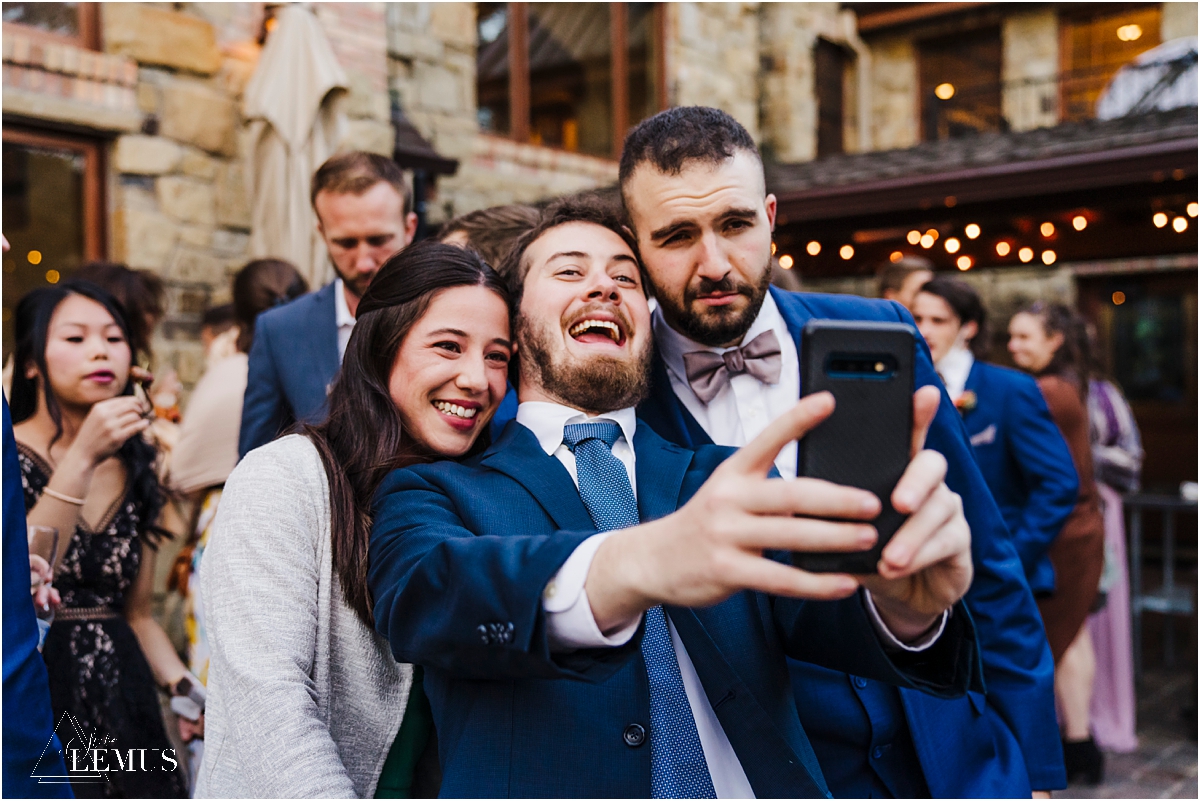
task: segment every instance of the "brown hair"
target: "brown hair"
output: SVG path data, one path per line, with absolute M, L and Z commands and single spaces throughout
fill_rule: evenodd
M 539 211 L 531 206 L 520 204 L 508 204 L 472 211 L 454 218 L 444 224 L 437 237 L 438 241 L 445 242 L 448 236 L 460 232 L 466 235 L 469 246 L 479 253 L 489 265 L 495 266 L 502 264 L 520 236 L 538 223 Z
M 367 574 L 373 497 L 388 472 L 426 459 L 424 448 L 405 431 L 388 387 L 397 352 L 413 325 L 422 317 L 436 293 L 456 286 L 484 286 L 509 304 L 508 290 L 499 275 L 472 250 L 427 240 L 393 255 L 379 270 L 359 304 L 355 324 L 339 374 L 329 393 L 329 416 L 319 424 L 299 427 L 319 451 L 329 482 L 332 560 L 347 603 L 367 626 L 374 628 Z M 469 453 L 480 452 L 489 443 L 486 428 Z
M 525 256 L 529 247 L 549 230 L 568 223 L 577 222 L 591 223 L 613 231 L 629 246 L 640 266 L 641 262 L 636 240 L 621 218 L 619 208 L 602 196 L 592 192 L 586 192 L 562 198 L 547 206 L 534 226 L 519 237 L 499 270 L 511 289 L 514 306 L 519 308 L 523 292 L 523 285 L 530 266 Z
M 315 202 L 319 193 L 326 191 L 331 193 L 360 195 L 365 193 L 380 182 L 387 182 L 401 195 L 403 202 L 403 213 L 407 214 L 412 210 L 413 198 L 411 183 L 401 168 L 392 160 L 382 155 L 360 151 L 333 155 L 323 163 L 313 175 L 310 199 L 315 211 Z
M 1016 314 L 1028 314 L 1039 320 L 1047 336 L 1061 333 L 1063 341 L 1047 366 L 1039 375 L 1051 375 L 1063 378 L 1076 386 L 1086 401 L 1088 391 L 1088 380 L 1091 367 L 1091 353 L 1084 320 L 1073 310 L 1064 304 L 1036 301 L 1020 309 Z
M 986 357 L 988 349 L 987 314 L 979 294 L 969 285 L 958 279 L 947 277 L 936 277 L 922 285 L 919 291 L 933 295 L 942 299 L 959 320 L 961 326 L 973 321 L 977 327 L 977 332 L 970 343 L 970 349 L 975 358 L 981 360 Z
M 907 255 L 894 262 L 885 263 L 877 272 L 879 293 L 881 297 L 888 291 L 900 291 L 906 279 L 914 273 L 922 271 L 934 272 L 934 267 L 931 261 L 921 256 Z
M 308 284 L 291 263 L 280 259 L 256 259 L 246 264 L 235 276 L 233 282 L 233 302 L 235 318 L 240 330 L 236 347 L 240 352 L 248 353 L 253 340 L 256 317 L 261 313 L 304 294 L 308 291 Z
M 75 273 L 74 278 L 92 283 L 102 288 L 115 298 L 122 308 L 128 328 L 128 337 L 134 360 L 149 359 L 152 355 L 150 343 L 154 327 L 165 315 L 165 285 L 160 277 L 146 270 L 133 270 L 123 264 L 111 262 L 95 261 L 84 265 Z

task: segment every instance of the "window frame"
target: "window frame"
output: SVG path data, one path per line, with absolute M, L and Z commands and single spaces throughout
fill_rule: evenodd
M 508 84 L 509 118 L 509 131 L 492 135 L 531 145 L 531 88 L 529 63 L 528 2 L 507 2 L 508 23 L 506 28 L 509 76 Z M 624 138 L 630 127 L 629 111 L 628 4 L 624 2 L 608 3 L 610 27 L 612 122 L 613 159 L 619 159 Z M 653 3 L 652 31 L 655 78 L 655 105 L 659 111 L 667 107 L 665 40 L 666 20 L 665 4 Z M 598 155 L 576 151 L 563 151 L 602 158 Z
M 48 32 L 34 26 L 8 22 L 3 23 L 3 35 L 20 34 L 40 42 L 54 44 L 66 44 L 86 50 L 98 52 L 102 50 L 100 18 L 100 4 L 96 2 L 79 2 L 78 6 L 80 32 L 78 36 L 65 36 Z

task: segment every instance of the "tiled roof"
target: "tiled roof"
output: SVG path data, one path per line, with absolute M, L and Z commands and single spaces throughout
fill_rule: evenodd
M 768 190 L 780 196 L 821 187 L 848 186 L 890 179 L 942 174 L 1057 157 L 1109 151 L 1189 138 L 1194 144 L 1197 138 L 1197 108 L 1192 107 L 1111 120 L 1093 120 L 1016 133 L 990 133 L 925 143 L 904 149 L 835 156 L 800 164 L 766 164 Z

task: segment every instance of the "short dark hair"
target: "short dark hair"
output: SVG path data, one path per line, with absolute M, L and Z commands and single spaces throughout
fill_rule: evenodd
M 151 321 L 159 321 L 164 317 L 166 306 L 166 292 L 164 282 L 158 275 L 146 270 L 134 270 L 121 263 L 98 261 L 93 261 L 82 266 L 73 277 L 100 287 L 113 296 L 122 307 L 128 329 L 128 340 L 135 360 L 148 359 L 153 355 L 150 344 L 154 326 Z
M 630 248 L 641 267 L 641 262 L 636 241 L 621 217 L 619 210 L 594 192 L 586 192 L 555 200 L 545 208 L 536 224 L 519 237 L 499 271 L 509 285 L 515 311 L 519 309 L 523 293 L 523 287 L 530 265 L 525 257 L 529 247 L 549 230 L 568 223 L 579 222 L 591 223 L 615 232 Z
M 899 291 L 909 276 L 916 272 L 923 271 L 934 272 L 934 265 L 930 260 L 922 256 L 914 255 L 907 255 L 894 262 L 887 262 L 877 270 L 880 297 L 887 291 Z
M 968 284 L 958 279 L 946 277 L 935 277 L 921 286 L 919 292 L 929 293 L 938 297 L 945 301 L 962 325 L 973 321 L 979 329 L 970 344 L 970 348 L 976 359 L 983 359 L 987 354 L 988 347 L 987 314 L 986 309 L 978 293 Z
M 209 307 L 203 314 L 201 320 L 201 328 L 213 328 L 219 333 L 223 332 L 236 324 L 236 318 L 232 302 Z
M 249 353 L 254 334 L 256 317 L 261 313 L 304 294 L 308 291 L 308 284 L 291 263 L 281 259 L 266 258 L 249 261 L 233 278 L 233 304 L 235 316 L 240 329 L 237 345 L 239 352 Z
M 402 196 L 404 215 L 412 210 L 413 201 L 411 184 L 404 172 L 395 162 L 386 156 L 361 151 L 333 155 L 323 163 L 313 175 L 310 199 L 315 211 L 315 202 L 319 193 L 325 191 L 337 194 L 362 195 L 380 182 L 387 182 Z
M 626 184 L 638 166 L 648 161 L 660 172 L 670 175 L 678 175 L 686 164 L 695 161 L 712 164 L 718 164 L 732 157 L 739 151 L 751 153 L 761 161 L 761 157 L 754 141 L 746 129 L 729 114 L 718 109 L 701 106 L 686 106 L 668 109 L 642 121 L 625 138 L 619 165 L 619 181 L 623 195 Z
M 469 246 L 482 256 L 487 263 L 494 267 L 502 264 L 521 234 L 538 224 L 539 211 L 532 206 L 521 204 L 508 204 L 495 206 L 466 213 L 452 219 L 444 224 L 437 237 L 438 241 L 443 242 L 452 234 L 460 232 L 466 235 Z

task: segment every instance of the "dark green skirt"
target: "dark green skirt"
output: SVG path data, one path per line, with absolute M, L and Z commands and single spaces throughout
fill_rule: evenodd
M 388 754 L 376 788 L 375 798 L 411 798 L 418 761 L 428 746 L 433 729 L 433 721 L 429 702 L 423 688 L 423 668 L 414 665 L 412 684 L 405 714 L 397 736 Z

